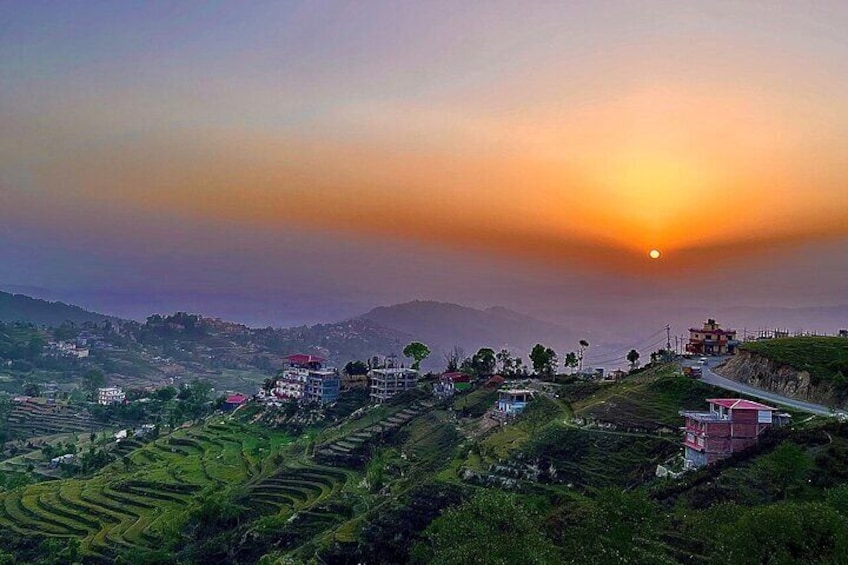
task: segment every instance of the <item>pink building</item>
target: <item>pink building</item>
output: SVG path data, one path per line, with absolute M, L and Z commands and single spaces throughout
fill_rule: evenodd
M 756 444 L 761 434 L 773 425 L 773 414 L 777 409 L 757 402 L 739 399 L 707 399 L 711 409 L 707 412 L 684 411 L 680 413 L 685 417 L 684 464 L 685 468 L 696 468 L 710 464 Z

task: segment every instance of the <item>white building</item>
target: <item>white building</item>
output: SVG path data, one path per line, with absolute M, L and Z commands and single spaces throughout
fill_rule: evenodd
M 386 368 L 382 369 L 372 369 L 369 374 L 370 398 L 378 402 L 382 402 L 393 396 L 402 392 L 416 388 L 418 381 L 418 371 L 406 368 Z
M 118 404 L 124 402 L 126 395 L 120 387 L 108 387 L 104 388 L 99 388 L 98 391 L 97 400 L 98 404 L 103 405 Z

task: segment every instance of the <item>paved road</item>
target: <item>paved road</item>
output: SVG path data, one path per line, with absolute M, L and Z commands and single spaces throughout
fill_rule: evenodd
M 725 358 L 710 358 L 702 367 L 702 381 L 709 384 L 764 400 L 779 404 L 795 409 L 821 415 L 834 415 L 833 411 L 825 406 L 801 401 L 786 397 L 729 379 L 722 377 L 711 370 L 725 360 Z

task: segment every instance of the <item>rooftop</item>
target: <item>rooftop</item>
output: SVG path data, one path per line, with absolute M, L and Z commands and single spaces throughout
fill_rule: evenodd
M 307 354 L 293 354 L 285 357 L 286 360 L 292 363 L 302 364 L 315 363 L 322 363 L 326 360 L 323 358 L 318 356 Z
M 721 406 L 730 409 L 753 410 L 761 410 L 776 411 L 776 408 L 753 401 L 741 399 L 727 398 L 714 398 L 710 399 L 707 399 L 707 402 Z

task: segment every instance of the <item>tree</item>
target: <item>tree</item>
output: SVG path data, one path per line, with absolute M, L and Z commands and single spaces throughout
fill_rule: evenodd
M 630 365 L 631 371 L 638 367 L 638 361 L 640 357 L 639 352 L 634 349 L 632 349 L 627 353 L 626 358 Z
M 414 361 L 411 367 L 417 371 L 420 367 L 420 363 L 430 355 L 431 351 L 426 345 L 420 342 L 410 342 L 403 350 L 403 355 L 408 358 L 412 358 Z
M 579 367 L 582 372 L 583 367 L 583 363 L 585 351 L 589 348 L 590 345 L 588 341 L 584 339 L 580 339 L 578 343 L 579 346 L 577 356 L 579 363 Z
M 463 349 L 455 345 L 450 351 L 444 354 L 444 359 L 446 367 L 445 372 L 457 372 L 464 357 L 464 353 Z
M 570 368 L 572 370 L 578 366 L 579 362 L 577 354 L 574 352 L 568 352 L 565 357 L 564 362 L 564 367 Z
M 557 549 L 549 538 L 543 533 L 541 516 L 524 505 L 518 495 L 494 489 L 484 489 L 462 505 L 448 509 L 424 531 L 428 544 L 418 546 L 413 550 L 417 558 L 439 565 L 467 565 L 498 563 L 520 563 L 551 564 L 561 562 Z
M 362 361 L 357 360 L 353 361 L 350 361 L 345 365 L 344 370 L 345 374 L 349 376 L 367 375 L 368 371 L 368 366 Z
M 500 373 L 506 376 L 510 376 L 514 374 L 515 368 L 515 361 L 511 353 L 506 349 L 501 349 L 496 355 L 496 360 Z
M 167 402 L 173 399 L 177 394 L 177 390 L 172 386 L 167 386 L 162 388 L 155 391 L 155 397 L 159 400 L 163 402 Z
M 533 364 L 534 373 L 540 376 L 552 377 L 556 370 L 557 360 L 556 354 L 554 350 L 541 344 L 536 344 L 531 351 L 530 358 Z
M 24 395 L 34 397 L 40 396 L 41 392 L 39 385 L 36 383 L 31 382 L 27 382 L 23 387 Z
M 490 348 L 482 348 L 472 357 L 471 364 L 473 370 L 476 375 L 481 376 L 491 375 L 494 371 L 496 364 L 496 358 L 494 350 Z
M 92 369 L 85 373 L 82 378 L 82 388 L 89 393 L 95 393 L 97 389 L 105 386 L 106 382 L 104 374 L 100 371 L 96 369 Z

